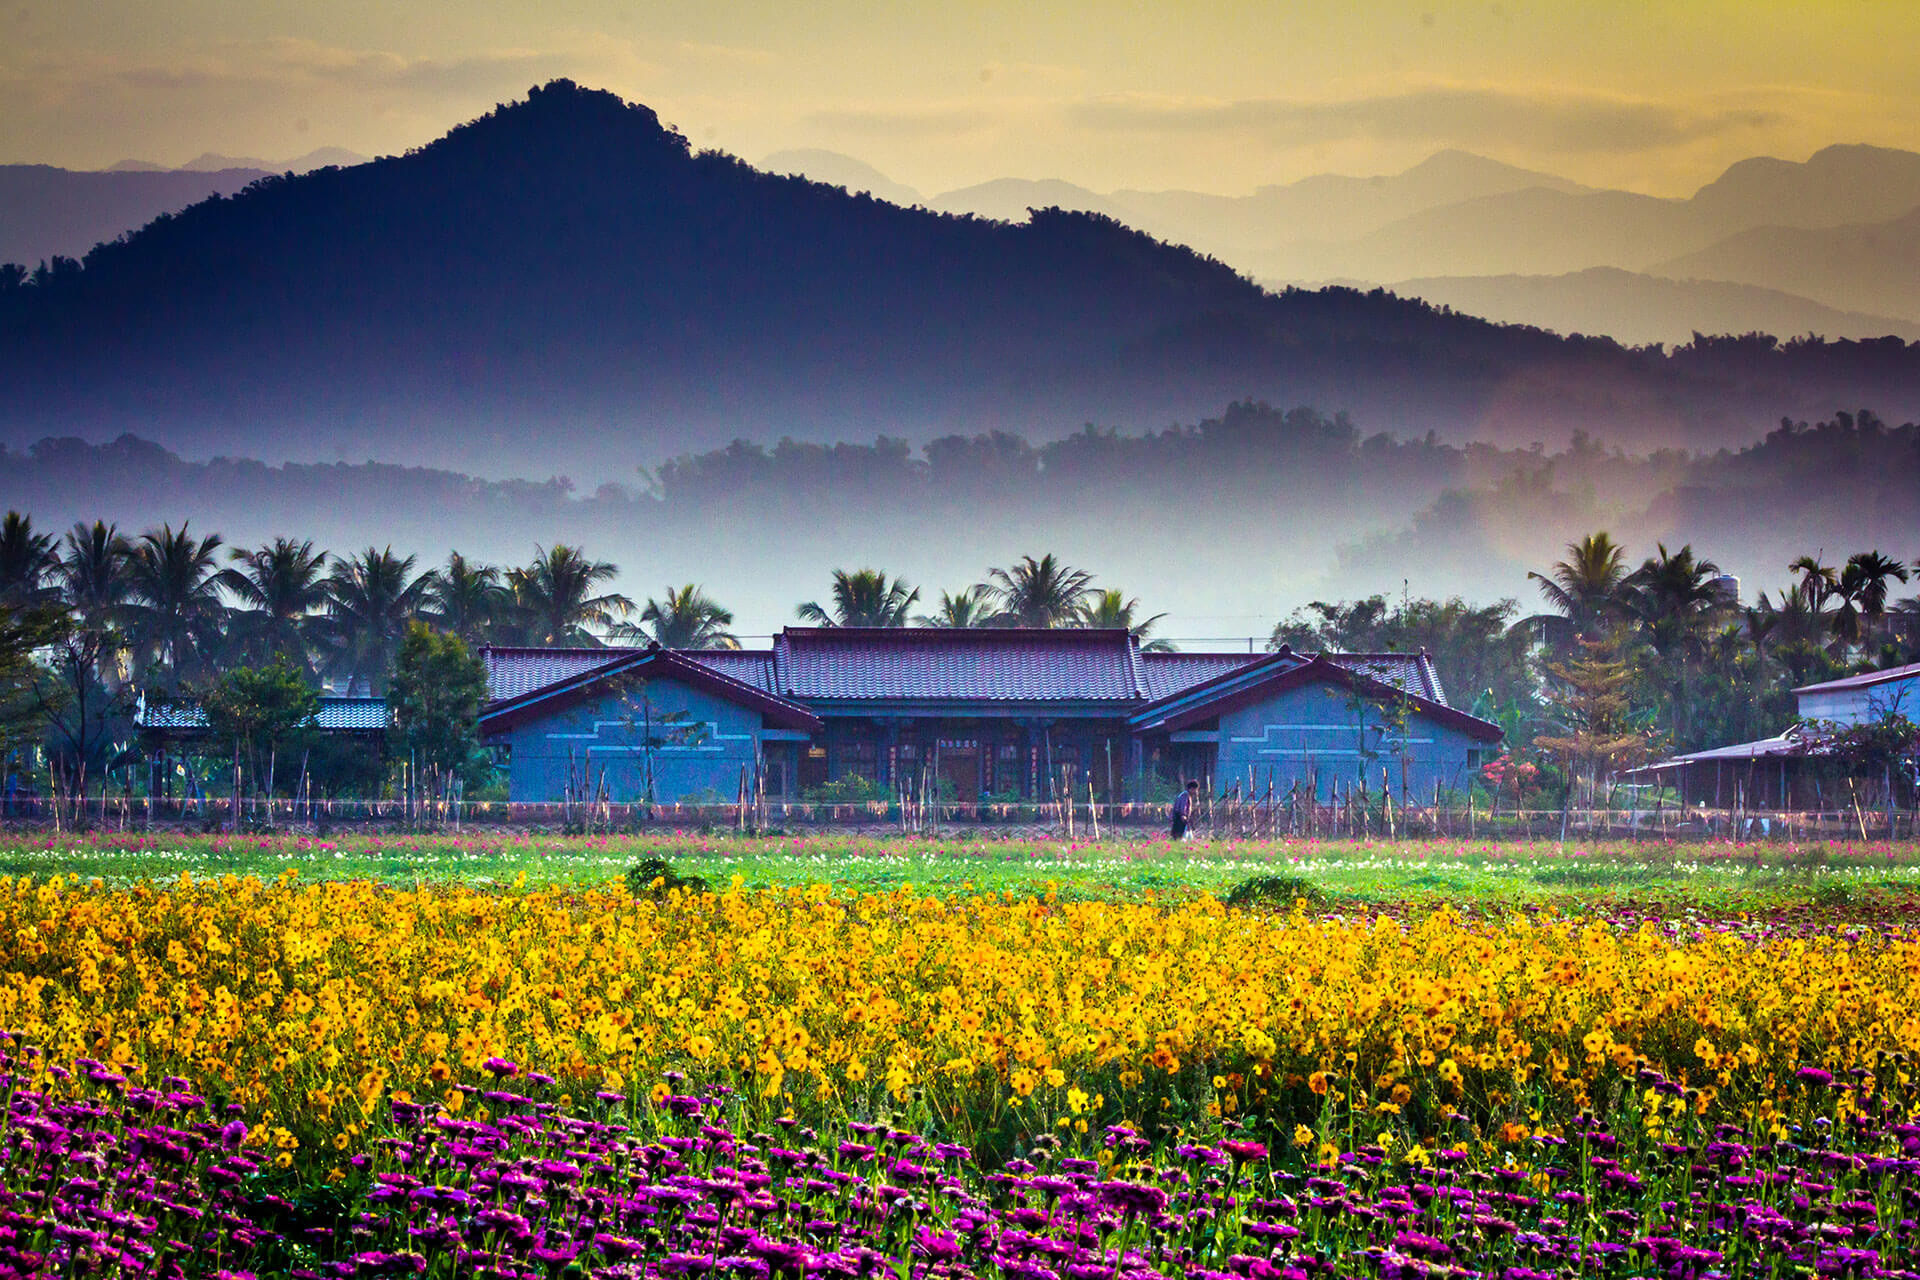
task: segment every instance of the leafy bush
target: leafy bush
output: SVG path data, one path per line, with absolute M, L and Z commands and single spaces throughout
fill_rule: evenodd
M 704 893 L 710 890 L 709 882 L 698 876 L 680 876 L 664 859 L 650 858 L 637 864 L 625 874 L 625 884 L 632 895 L 662 899 L 674 889 L 694 893 Z
M 843 805 L 887 802 L 892 798 L 889 789 L 858 774 L 848 774 L 837 780 L 808 788 L 802 795 L 803 803 L 823 805 Z
M 1309 903 L 1323 902 L 1325 895 L 1319 887 L 1301 875 L 1264 875 L 1250 878 L 1236 885 L 1225 898 L 1226 906 L 1240 908 L 1263 906 L 1289 908 L 1297 901 L 1303 900 Z

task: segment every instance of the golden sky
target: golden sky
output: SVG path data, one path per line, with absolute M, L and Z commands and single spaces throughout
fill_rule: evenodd
M 1319 172 L 1391 173 L 1453 146 L 1593 184 L 1686 195 L 1734 160 L 1759 153 L 1798 159 L 1833 141 L 1920 148 L 1920 4 L 1913 0 L 1657 3 L 1188 3 L 837 3 L 574 0 L 0 0 L 0 161 L 100 167 L 128 157 L 178 164 L 204 151 L 285 159 L 326 144 L 379 155 L 417 145 L 548 78 L 564 75 L 652 106 L 695 141 L 756 161 L 778 149 L 809 147 L 846 152 L 929 194 L 997 177 L 1058 177 L 1099 190 L 1181 187 L 1235 194 Z

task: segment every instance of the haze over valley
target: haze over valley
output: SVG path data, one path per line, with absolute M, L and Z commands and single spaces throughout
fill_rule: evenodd
M 1693 541 L 1753 587 L 1776 585 L 1807 545 L 1900 547 L 1920 523 L 1920 436 L 1920 394 L 1920 291 L 1912 288 L 1920 154 L 1876 146 L 1825 146 L 1803 161 L 1742 160 L 1684 199 L 1604 189 L 1454 149 L 1379 178 L 1320 175 L 1238 196 L 1004 180 L 928 195 L 840 152 L 776 151 L 757 168 L 692 144 L 644 106 L 558 80 L 407 153 L 367 162 L 335 148 L 262 169 L 212 153 L 177 170 L 0 167 L 0 258 L 63 242 L 69 255 L 0 279 L 2 505 L 30 510 L 44 528 L 102 516 L 130 530 L 187 518 L 243 544 L 290 532 L 339 549 L 387 543 L 434 563 L 451 551 L 508 563 L 554 541 L 579 541 L 620 565 L 634 594 L 694 578 L 721 592 L 751 630 L 777 628 L 830 567 L 865 562 L 902 574 L 933 598 L 1029 551 L 1054 550 L 1168 613 L 1175 634 L 1238 643 L 1308 598 L 1400 590 L 1478 598 L 1529 595 L 1525 573 L 1595 526 L 1636 548 Z

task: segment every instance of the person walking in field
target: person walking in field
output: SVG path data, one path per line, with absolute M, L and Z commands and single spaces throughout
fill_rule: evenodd
M 1188 780 L 1184 790 L 1176 797 L 1172 807 L 1172 820 L 1170 836 L 1171 841 L 1181 841 L 1187 837 L 1194 804 L 1198 792 L 1199 784 L 1194 780 Z

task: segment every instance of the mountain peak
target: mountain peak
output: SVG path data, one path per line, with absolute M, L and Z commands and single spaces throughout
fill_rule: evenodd
M 1836 144 L 1818 150 L 1803 163 L 1775 157 L 1753 157 L 1736 162 L 1695 194 L 1693 203 L 1708 213 L 1765 210 L 1764 217 L 1747 216 L 1745 225 L 1774 224 L 1811 227 L 1834 226 L 1891 219 L 1920 204 L 1920 153 L 1865 144 Z
M 548 154 L 573 158 L 594 153 L 627 151 L 631 154 L 686 157 L 691 148 L 685 136 L 661 122 L 655 110 L 638 103 L 629 103 L 611 91 L 586 88 L 569 79 L 560 78 L 530 88 L 525 99 L 499 105 L 482 117 L 455 127 L 440 139 L 420 149 L 425 154 L 479 150 L 498 150 L 528 156 Z

